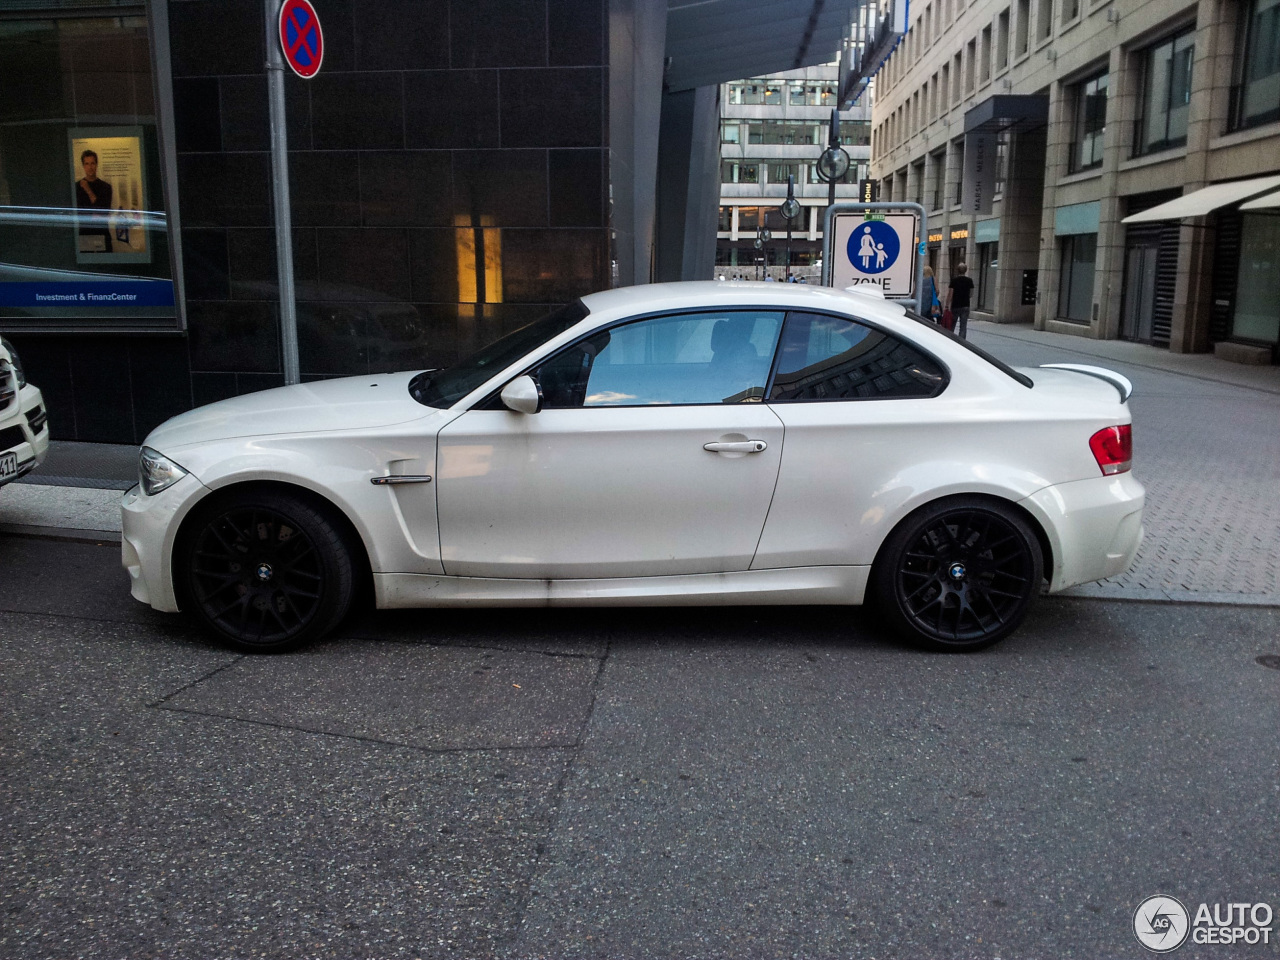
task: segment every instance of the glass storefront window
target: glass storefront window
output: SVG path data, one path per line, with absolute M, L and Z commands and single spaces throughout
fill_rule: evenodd
M 1276 278 L 1280 273 L 1280 214 L 1245 214 L 1243 218 L 1240 260 L 1232 332 L 1234 338 L 1274 343 L 1280 342 L 1280 302 L 1276 295 Z
M 995 290 L 998 266 L 998 242 L 993 242 L 977 244 L 978 275 L 977 292 L 977 309 L 984 311 L 990 311 L 994 309 L 995 303 Z
M 1187 31 L 1146 51 L 1144 59 L 1143 115 L 1137 123 L 1139 139 L 1134 153 L 1144 154 L 1185 144 L 1186 140 L 1194 47 L 1194 33 Z
M 87 326 L 104 322 L 172 319 L 175 315 L 168 228 L 163 195 L 148 33 L 145 16 L 0 20 L 0 183 L 0 316 L 39 322 L 79 318 Z
M 1060 276 L 1058 318 L 1087 323 L 1091 320 L 1097 238 L 1097 234 L 1080 234 L 1061 238 L 1061 272 Z

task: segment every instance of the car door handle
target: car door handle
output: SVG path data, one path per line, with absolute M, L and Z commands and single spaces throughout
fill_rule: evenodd
M 756 453 L 763 452 L 767 447 L 766 441 L 758 440 L 745 440 L 747 441 L 711 442 L 704 444 L 703 449 L 710 452 L 745 453 Z

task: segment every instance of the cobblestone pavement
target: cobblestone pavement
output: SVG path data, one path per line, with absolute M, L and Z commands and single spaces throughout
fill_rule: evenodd
M 1179 371 L 1169 367 L 1185 361 L 1160 350 L 1125 343 L 1097 341 L 982 323 L 972 334 L 973 342 L 1008 362 L 1024 366 L 1050 362 L 1091 362 L 1118 370 L 1133 380 L 1134 473 L 1147 487 L 1144 542 L 1131 569 L 1117 578 L 1072 590 L 1077 595 L 1132 599 L 1280 605 L 1280 370 L 1273 368 L 1232 370 L 1202 363 Z M 1236 378 L 1236 384 L 1207 379 L 1206 375 Z

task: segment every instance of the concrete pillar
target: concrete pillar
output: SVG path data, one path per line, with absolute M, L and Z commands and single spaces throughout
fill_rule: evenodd
M 1203 187 L 1212 180 L 1208 148 L 1211 138 L 1226 128 L 1235 58 L 1235 5 L 1217 0 L 1202 0 L 1198 5 L 1186 150 L 1184 194 Z M 1177 280 L 1175 287 L 1169 350 L 1173 352 L 1204 352 L 1211 348 L 1209 337 L 1212 289 L 1214 215 L 1183 219 L 1180 229 Z
M 1043 330 L 1057 315 L 1058 284 L 1060 271 L 1058 246 L 1055 230 L 1056 194 L 1057 185 L 1067 168 L 1071 137 L 1071 117 L 1066 101 L 1067 87 L 1056 81 L 1050 85 L 1049 123 L 1046 134 L 1044 174 L 1040 236 L 1037 303 L 1035 311 L 1035 329 Z
M 1001 212 L 998 273 L 995 306 L 996 320 L 1008 322 L 1029 322 L 1035 319 L 1036 306 L 1021 304 L 1023 272 L 1039 270 L 1046 141 L 1046 128 L 1033 131 L 1016 133 L 1010 137 L 1007 148 L 1005 182 Z
M 1090 333 L 1096 339 L 1115 339 L 1119 336 L 1125 264 L 1125 229 L 1120 220 L 1124 214 L 1118 193 L 1118 167 L 1132 152 L 1132 132 L 1138 111 L 1142 73 L 1139 66 L 1129 70 L 1129 61 L 1136 58 L 1117 45 L 1111 52 L 1108 67 L 1108 93 L 1105 142 L 1100 188 L 1100 208 Z
M 718 86 L 707 86 L 692 90 L 663 94 L 657 172 L 654 276 L 656 281 L 703 280 L 714 277 L 716 229 L 718 216 L 719 181 Z
M 649 282 L 652 276 L 656 209 L 656 178 L 665 50 L 666 7 L 634 0 L 609 0 L 609 154 L 614 242 L 613 256 L 617 266 L 617 283 L 622 286 Z

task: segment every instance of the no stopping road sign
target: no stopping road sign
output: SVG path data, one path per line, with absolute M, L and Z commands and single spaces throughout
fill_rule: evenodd
M 309 0 L 285 0 L 280 9 L 279 20 L 279 37 L 284 57 L 289 66 L 299 77 L 310 79 L 318 73 L 323 59 L 324 43 L 318 15 Z

